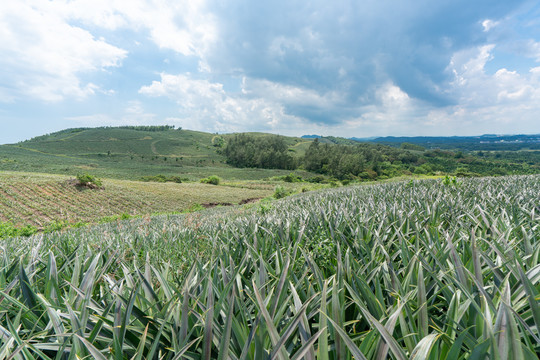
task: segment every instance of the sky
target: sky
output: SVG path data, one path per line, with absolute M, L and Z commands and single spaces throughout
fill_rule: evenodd
M 417 0 L 311 1 L 285 0 L 264 1 L 230 0 L 19 0 L 0 1 L 0 144 L 12 143 L 66 128 L 131 125 L 173 125 L 186 129 L 220 133 L 259 131 L 295 136 L 313 134 L 349 137 L 393 136 L 427 136 L 540 133 L 540 2 L 513 0 Z

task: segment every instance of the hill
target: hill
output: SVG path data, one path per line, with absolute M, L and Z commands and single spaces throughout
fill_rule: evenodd
M 390 178 L 413 174 L 422 175 L 483 176 L 513 174 L 532 174 L 540 172 L 540 151 L 477 151 L 429 149 L 419 144 L 420 140 L 415 143 L 400 143 L 397 138 L 387 144 L 368 142 L 360 143 L 353 140 L 330 136 L 311 139 L 306 139 L 261 133 L 215 134 L 179 129 L 166 126 L 142 126 L 136 127 L 70 129 L 42 136 L 16 144 L 0 146 L 0 170 L 63 174 L 72 176 L 87 172 L 105 178 L 137 180 L 157 178 L 173 178 L 194 181 L 213 175 L 230 180 L 250 180 L 284 176 L 294 170 L 301 178 L 315 178 L 316 173 L 328 178 L 351 181 L 366 181 Z M 537 143 L 533 135 L 519 140 L 530 147 Z
M 179 176 L 191 180 L 196 180 L 213 174 L 228 179 L 258 179 L 287 174 L 287 170 L 239 169 L 226 164 L 226 158 L 221 153 L 219 139 L 226 140 L 235 134 L 222 135 L 186 130 L 176 130 L 169 127 L 160 126 L 156 127 L 81 128 L 69 129 L 41 136 L 19 143 L 0 146 L 0 170 L 48 173 L 73 175 L 84 172 L 90 172 L 101 177 L 122 179 L 139 180 L 145 176 L 154 176 L 160 174 L 167 176 Z M 292 156 L 302 156 L 310 142 L 299 138 L 283 137 L 291 150 Z M 256 136 L 264 137 L 272 135 L 257 133 Z

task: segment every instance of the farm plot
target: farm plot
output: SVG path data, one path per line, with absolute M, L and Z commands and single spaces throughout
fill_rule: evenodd
M 244 200 L 268 196 L 272 190 L 257 190 L 206 185 L 197 183 L 179 184 L 144 183 L 140 182 L 116 180 L 104 180 L 104 189 L 90 189 L 77 187 L 66 177 L 50 175 L 25 174 L 0 174 L 0 221 L 11 222 L 20 226 L 29 225 L 43 227 L 52 222 L 66 221 L 71 223 L 82 222 L 94 222 L 106 216 L 123 214 L 142 215 L 163 212 L 180 212 L 196 204 L 219 203 L 237 204 Z
M 540 348 L 540 264 L 539 176 L 460 180 L 454 184 L 433 180 L 335 189 L 298 195 L 280 201 L 243 208 L 218 209 L 194 214 L 138 219 L 65 232 L 4 241 L 0 261 L 0 330 L 0 354 L 16 354 L 20 359 L 74 357 L 104 359 L 128 358 L 191 359 L 486 359 L 537 359 Z

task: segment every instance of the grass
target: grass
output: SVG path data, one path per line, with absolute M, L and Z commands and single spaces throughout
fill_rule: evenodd
M 191 214 L 135 219 L 56 234 L 44 234 L 27 238 L 4 239 L 0 257 L 0 358 L 40 359 L 83 358 L 110 359 L 266 359 L 537 359 L 540 341 L 540 263 L 539 176 L 525 176 L 459 180 L 455 183 L 429 180 L 327 189 L 240 208 L 217 208 Z

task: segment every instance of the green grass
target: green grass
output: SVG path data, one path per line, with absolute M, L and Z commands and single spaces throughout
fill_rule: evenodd
M 286 170 L 252 169 L 238 169 L 227 165 L 225 157 L 219 154 L 219 149 L 212 145 L 212 139 L 215 134 L 186 130 L 144 131 L 116 128 L 97 128 L 72 131 L 68 130 L 9 145 L 0 145 L 0 170 L 63 174 L 74 176 L 79 173 L 90 173 L 98 177 L 135 180 L 139 180 L 146 176 L 155 176 L 161 174 L 168 177 L 175 176 L 196 181 L 214 174 L 224 179 L 253 180 L 288 174 Z M 295 156 L 303 156 L 306 140 L 287 137 L 287 143 L 293 150 Z M 233 135 L 222 135 L 225 139 Z M 263 137 L 269 134 L 258 134 Z
M 0 358 L 35 358 L 158 359 L 386 359 L 538 359 L 540 333 L 540 257 L 539 175 L 459 180 L 448 183 L 438 179 L 327 189 L 239 208 L 217 208 L 191 214 L 134 219 L 56 234 L 4 239 L 0 257 Z

